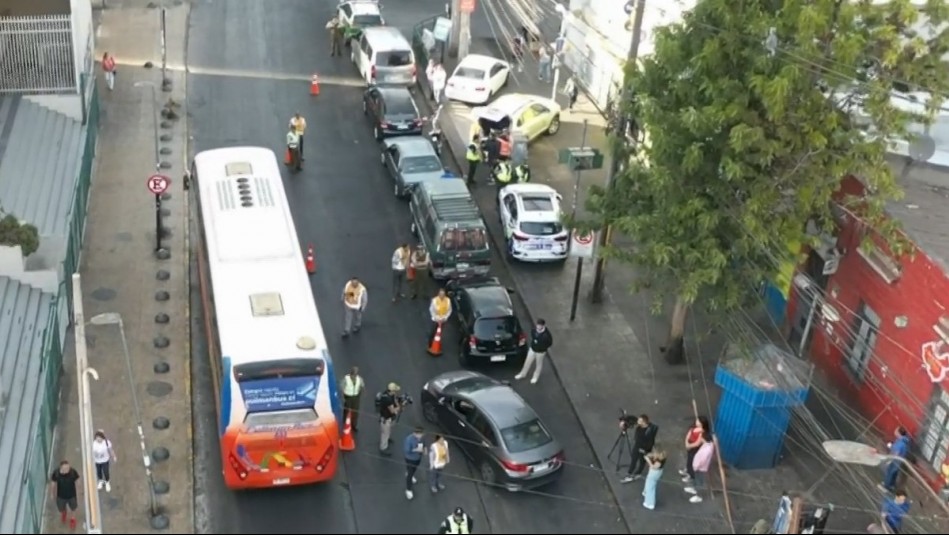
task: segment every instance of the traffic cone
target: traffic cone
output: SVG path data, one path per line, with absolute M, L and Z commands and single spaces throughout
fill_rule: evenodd
M 340 438 L 339 448 L 343 451 L 353 451 L 356 447 L 352 430 L 351 419 L 351 415 L 350 411 L 347 411 L 345 417 L 343 432 Z
M 311 78 L 310 91 L 310 96 L 318 96 L 320 93 L 319 79 L 317 74 L 313 74 Z
M 442 353 L 442 324 L 438 323 L 432 342 L 428 349 L 428 353 L 433 356 L 440 356 Z
M 285 159 L 284 161 L 285 165 L 290 165 L 292 162 L 292 156 L 290 148 L 288 147 L 285 153 Z
M 305 260 L 305 265 L 306 269 L 309 274 L 314 274 L 316 271 L 315 256 L 314 249 L 312 244 L 309 244 L 307 250 Z

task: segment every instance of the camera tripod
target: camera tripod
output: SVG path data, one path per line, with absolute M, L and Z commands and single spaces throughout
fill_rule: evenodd
M 627 428 L 623 427 L 616 439 L 607 457 L 608 460 L 613 460 L 614 453 L 616 455 L 615 464 L 615 471 L 619 472 L 622 467 L 627 466 L 623 464 L 624 453 L 628 458 L 629 462 L 632 463 L 634 458 L 634 452 Z

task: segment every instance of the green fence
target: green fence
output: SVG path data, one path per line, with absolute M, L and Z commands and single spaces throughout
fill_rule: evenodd
M 59 407 L 60 381 L 63 362 L 65 329 L 71 320 L 72 302 L 72 274 L 78 271 L 80 255 L 86 219 L 99 124 L 99 109 L 97 89 L 92 88 L 90 101 L 85 114 L 86 138 L 80 169 L 73 196 L 66 236 L 66 253 L 62 268 L 62 281 L 50 307 L 50 315 L 44 331 L 41 353 L 43 361 L 41 369 L 44 397 L 25 464 L 26 468 L 22 482 L 23 490 L 20 506 L 22 513 L 18 533 L 40 533 L 49 474 L 54 461 L 52 448 Z

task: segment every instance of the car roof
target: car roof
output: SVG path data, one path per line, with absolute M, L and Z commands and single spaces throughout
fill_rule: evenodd
M 497 63 L 502 62 L 500 59 L 485 55 L 479 54 L 468 54 L 458 65 L 458 67 L 466 66 L 464 67 L 483 68 L 488 68 Z
M 458 178 L 447 178 L 441 180 L 422 183 L 421 187 L 431 196 L 446 196 L 471 197 L 465 180 Z
M 438 156 L 430 140 L 421 136 L 406 136 L 387 139 L 385 143 L 386 147 L 396 147 L 401 151 L 403 156 L 425 156 L 427 155 Z
M 508 290 L 495 278 L 485 278 L 466 281 L 457 285 L 458 290 L 465 292 L 471 300 L 473 312 L 476 317 L 488 317 L 513 316 L 514 312 Z
M 387 26 L 375 26 L 363 30 L 363 34 L 366 39 L 371 42 L 372 46 L 378 51 L 388 52 L 398 50 L 411 51 L 411 46 L 408 41 L 398 28 Z
M 433 379 L 433 381 L 444 380 L 449 382 L 446 392 L 470 402 L 477 407 L 500 429 L 505 429 L 521 423 L 529 422 L 539 419 L 535 411 L 514 389 L 507 385 L 480 373 L 468 370 L 461 370 L 443 374 Z
M 381 86 L 373 86 L 380 94 L 387 104 L 396 104 L 411 103 L 414 109 L 414 100 L 409 89 L 403 86 Z
M 352 0 L 348 3 L 351 5 L 354 15 L 375 14 L 381 14 L 380 7 L 378 3 L 374 1 L 360 0 Z
M 516 198 L 519 209 L 518 219 L 522 221 L 531 222 L 553 222 L 560 221 L 561 217 L 561 207 L 557 191 L 545 185 L 519 184 L 510 186 L 505 189 L 514 194 Z M 547 198 L 551 199 L 553 206 L 553 210 L 536 210 L 528 209 L 524 199 L 537 198 Z

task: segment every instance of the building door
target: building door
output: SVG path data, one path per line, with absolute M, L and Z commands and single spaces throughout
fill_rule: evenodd
M 863 302 L 861 302 L 857 315 L 854 319 L 854 337 L 845 357 L 847 365 L 857 380 L 863 380 L 868 365 L 874 350 L 878 331 L 881 321 L 878 315 Z
M 802 272 L 807 278 L 808 284 L 807 288 L 798 288 L 798 301 L 791 319 L 788 341 L 791 348 L 798 353 L 798 357 L 805 358 L 808 353 L 809 344 L 813 336 L 814 329 L 812 317 L 818 313 L 815 305 L 821 302 L 821 297 L 827 286 L 829 276 L 824 274 L 825 260 L 815 251 L 810 251 Z
M 949 450 L 949 396 L 943 388 L 937 385 L 934 389 L 927 413 L 925 428 L 921 438 L 918 442 L 922 456 L 926 461 L 937 473 L 941 473 L 941 466 L 944 461 Z

